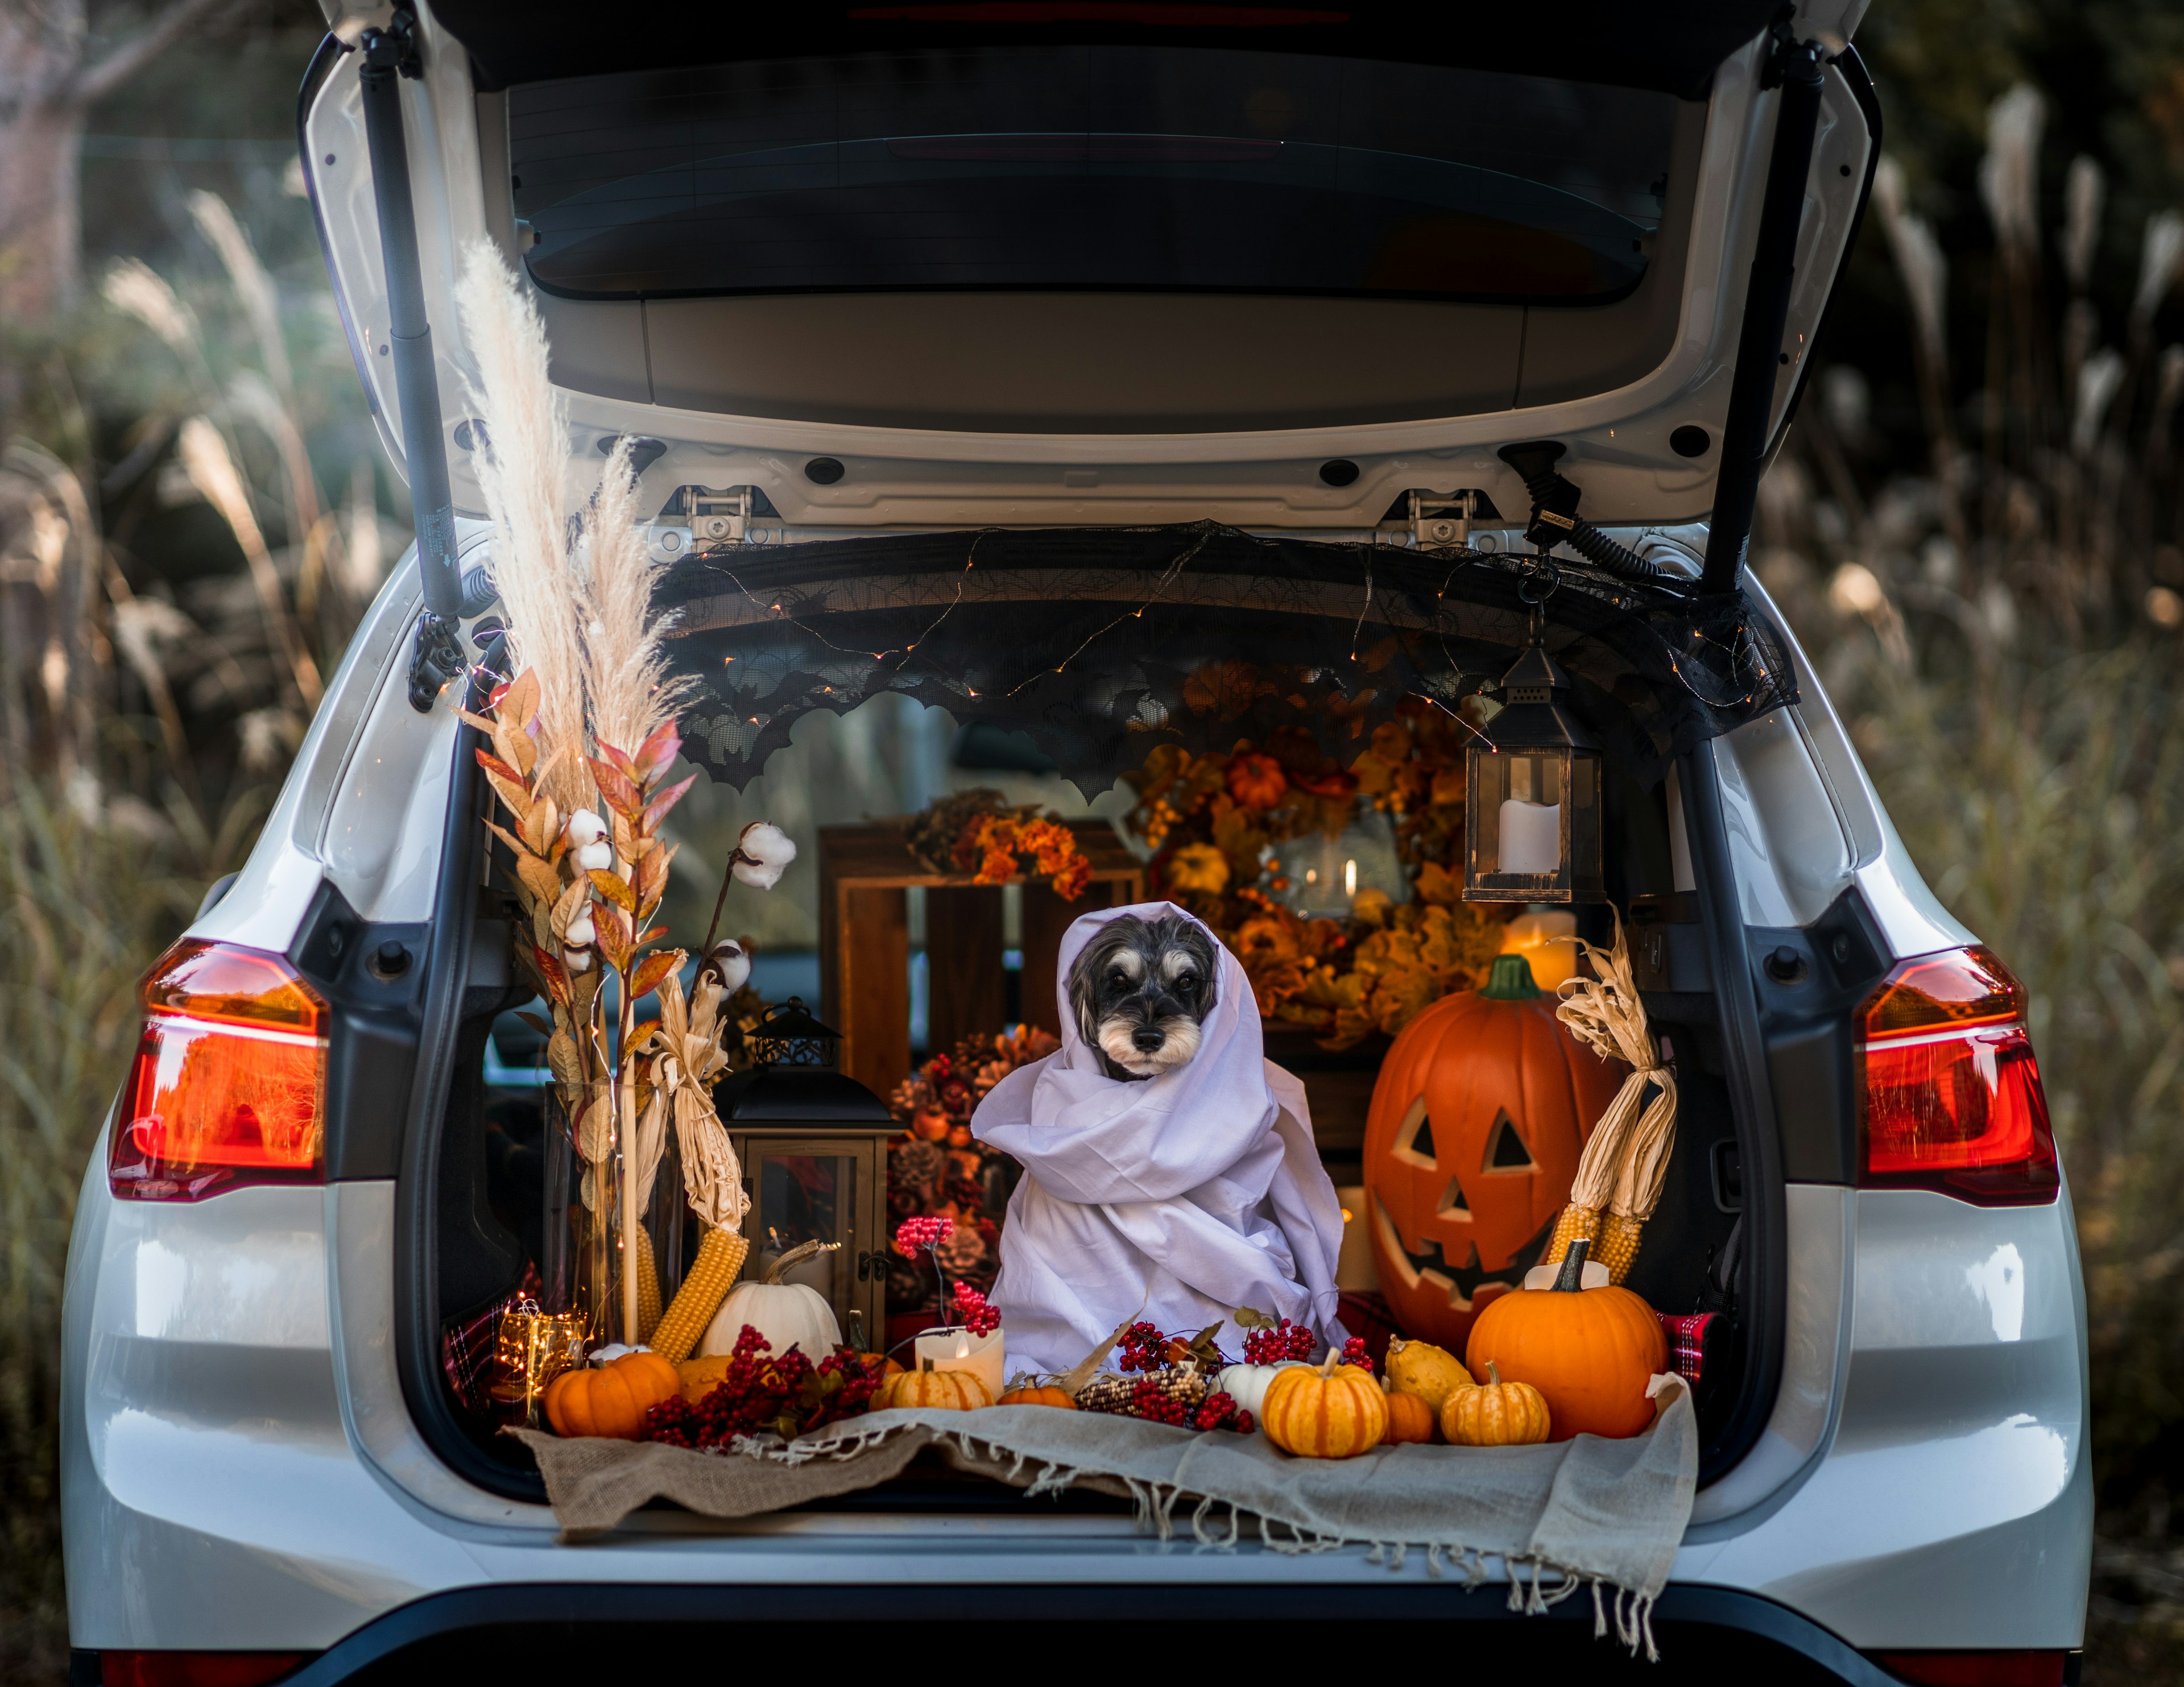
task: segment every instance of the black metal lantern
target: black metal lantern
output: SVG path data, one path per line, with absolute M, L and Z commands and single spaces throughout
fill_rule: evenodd
M 1465 899 L 1559 905 L 1602 898 L 1602 757 L 1596 745 L 1563 704 L 1570 678 L 1535 638 L 1503 676 L 1502 708 L 1485 729 L 1490 743 L 1475 738 L 1468 752 Z
M 838 1244 L 790 1269 L 783 1280 L 807 1283 L 829 1300 L 845 1340 L 866 1348 L 884 1332 L 887 1141 L 901 1131 L 878 1096 L 835 1068 L 838 1037 L 794 997 L 771 1010 L 749 1038 L 755 1065 L 723 1081 L 716 1100 L 753 1203 L 742 1228 L 751 1243 L 743 1276 L 759 1278 L 780 1255 L 805 1240 Z

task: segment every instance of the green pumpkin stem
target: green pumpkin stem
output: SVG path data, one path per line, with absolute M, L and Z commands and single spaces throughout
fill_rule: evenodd
M 1537 999 L 1543 994 L 1535 983 L 1528 960 L 1520 954 L 1502 954 L 1494 959 L 1486 983 L 1477 993 L 1485 999 L 1497 1000 L 1520 1000 Z
M 1555 1292 L 1580 1292 L 1582 1289 L 1583 1269 L 1590 1248 L 1590 1239 L 1580 1237 L 1569 1244 L 1553 1288 Z

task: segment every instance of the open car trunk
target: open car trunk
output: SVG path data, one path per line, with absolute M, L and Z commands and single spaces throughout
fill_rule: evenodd
M 990 1288 L 1014 1165 L 976 1148 L 931 1056 L 958 1054 L 962 1072 L 1038 1052 L 1035 1027 L 1058 1028 L 1054 958 L 1061 927 L 1086 909 L 1167 896 L 1201 916 L 1248 960 L 1272 1057 L 1302 1078 L 1319 1153 L 1348 1208 L 1341 1317 L 1353 1334 L 1451 1339 L 1409 1314 L 1425 1301 L 1481 1309 L 1539 1261 L 1567 1189 L 1574 1139 L 1552 1178 L 1569 1102 L 1520 1074 L 1490 1128 L 1418 1114 L 1393 1149 L 1368 1144 L 1368 1116 L 1391 1038 L 1434 994 L 1479 985 L 1514 906 L 1468 907 L 1452 895 L 1462 878 L 1462 751 L 1544 595 L 1541 638 L 1572 676 L 1571 710 L 1602 747 L 1603 900 L 1574 906 L 1578 933 L 1607 946 L 1623 909 L 1637 979 L 1680 1090 L 1674 1154 L 1629 1283 L 1663 1314 L 1711 1315 L 1696 1374 L 1707 1473 L 1733 1465 L 1767 1416 L 1779 1363 L 1782 1187 L 1753 1082 L 1755 1039 L 1714 988 L 1716 944 L 1743 942 L 1707 741 L 1791 698 L 1790 660 L 1772 626 L 1747 602 L 1543 573 L 1531 560 L 1272 541 L 1212 527 L 914 536 L 788 547 L 751 561 L 696 559 L 666 571 L 659 590 L 678 615 L 673 665 L 697 686 L 682 715 L 685 754 L 707 777 L 673 827 L 685 857 L 718 863 L 746 820 L 786 820 L 817 869 L 779 890 L 801 910 L 738 908 L 816 935 L 816 952 L 759 945 L 762 994 L 801 990 L 845 1036 L 838 1065 L 887 1141 L 888 1221 L 944 1209 L 963 1233 L 957 1274 Z M 466 989 L 431 1202 L 406 1188 L 404 1209 L 435 1287 L 426 1411 L 483 1481 L 515 1489 L 527 1476 L 491 1395 L 490 1327 L 510 1294 L 553 1292 L 552 1237 L 572 1195 L 538 1033 L 511 1013 L 525 990 Z M 828 793 L 857 753 L 899 764 L 895 800 L 986 785 L 1063 814 L 1089 860 L 1091 882 L 1067 899 L 1038 877 L 980 887 L 965 866 L 917 861 L 902 821 L 841 824 L 872 792 Z M 850 1161 L 807 1144 L 782 1189 L 750 1166 L 764 1237 L 745 1271 L 804 1235 L 835 1235 L 885 1286 L 836 1283 L 851 1339 L 897 1346 L 933 1320 L 931 1279 L 850 1227 Z M 1479 1216 L 1513 1189 L 1531 1204 L 1521 1246 L 1464 1250 L 1428 1233 L 1388 1172 L 1422 1163 Z M 651 1244 L 670 1297 L 696 1238 L 677 1219 Z M 1277 951 L 1284 933 L 1319 944 L 1320 986 L 1301 989 Z M 1340 980 L 1378 955 L 1391 985 L 1346 1010 Z M 1222 825 L 1262 827 L 1264 843 L 1207 832 L 1214 811 L 1187 793 L 1212 771 Z M 1206 835 L 1225 838 L 1236 896 L 1206 877 Z M 1015 1506 L 1015 1495 L 955 1483 L 950 1502 Z M 1275 768 L 1313 804 L 1247 788 Z
M 685 811 L 687 857 L 722 859 L 723 827 L 800 803 L 811 919 L 760 943 L 762 991 L 803 996 L 847 1033 L 843 1066 L 882 1106 L 953 1038 L 1049 1015 L 1060 904 L 1037 886 L 973 887 L 930 871 L 839 882 L 862 842 L 825 827 L 916 812 L 948 789 L 983 783 L 1057 810 L 1111 871 L 1098 889 L 1192 896 L 1143 790 L 1167 758 L 1263 754 L 1338 795 L 1385 731 L 1416 743 L 1500 681 L 1536 609 L 1604 755 L 1604 899 L 1577 907 L 1580 935 L 1606 942 L 1618 908 L 1681 1094 L 1675 1155 L 1631 1283 L 1663 1313 L 1714 1313 L 1698 1394 L 1708 1480 L 1734 1465 L 1765 1423 L 1780 1367 L 1784 1197 L 1722 802 L 1706 742 L 1794 696 L 1780 640 L 1737 590 L 1754 487 L 1793 408 L 1878 159 L 1878 104 L 1847 40 L 1860 0 L 1469 9 L 965 6 L 806 8 L 759 19 L 670 6 L 605 26 L 592 9 L 445 3 L 350 16 L 314 66 L 299 113 L 307 176 L 359 373 L 418 504 L 426 607 L 410 691 L 421 707 L 456 670 L 455 626 L 490 605 L 459 587 L 451 517 L 482 504 L 453 278 L 466 242 L 490 240 L 526 279 L 547 325 L 578 458 L 628 439 L 694 697 L 682 731 L 715 796 Z M 478 968 L 508 910 L 478 859 L 486 801 L 465 740 L 453 773 L 418 1103 L 404 1149 L 396 1273 L 404 1392 L 440 1456 L 489 1489 L 535 1495 L 538 1478 L 475 1402 L 493 1306 L 525 1284 L 566 1202 L 516 992 Z M 1356 799 L 1363 841 L 1305 827 L 1227 865 L 1231 879 L 1361 950 L 1352 866 L 1395 906 L 1473 919 L 1444 889 L 1462 863 L 1392 808 Z M 1394 1013 L 1360 1027 L 1266 990 L 1270 1052 L 1305 1080 L 1323 1160 L 1373 1229 L 1366 1117 Z M 1460 1300 L 1521 1277 L 1526 1258 L 1451 1258 L 1393 1218 L 1379 1266 Z M 865 779 L 880 733 L 923 743 L 921 778 Z M 1342 873 L 1345 904 L 1313 901 L 1295 871 Z

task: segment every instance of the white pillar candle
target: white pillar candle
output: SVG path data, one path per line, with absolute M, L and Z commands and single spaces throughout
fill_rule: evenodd
M 1004 1332 L 998 1329 L 984 1336 L 973 1335 L 965 1326 L 928 1330 L 916 1338 L 912 1368 L 966 1372 L 976 1377 L 985 1388 L 990 1400 L 997 1401 L 1004 1390 L 1005 1360 Z
M 1560 804 L 1541 805 L 1510 798 L 1502 803 L 1499 813 L 1499 841 L 1496 871 L 1502 873 L 1549 874 L 1557 871 L 1561 866 Z

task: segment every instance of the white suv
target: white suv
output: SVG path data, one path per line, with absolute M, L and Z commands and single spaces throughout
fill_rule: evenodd
M 1550 1657 L 1613 1673 L 1627 1662 L 1564 1615 L 1508 1618 L 1503 1596 L 1343 1551 L 1301 1556 L 1157 1544 L 1106 1506 L 910 1484 L 733 1526 L 650 1509 L 599 1542 L 564 1539 L 520 1450 L 465 1425 L 442 1361 L 448 1317 L 511 1288 L 521 1249 L 482 1207 L 473 1165 L 492 1016 L 512 1001 L 505 932 L 484 897 L 471 730 L 435 702 L 493 607 L 482 556 L 452 279 L 466 241 L 496 241 L 536 290 L 572 421 L 586 442 L 632 437 L 662 567 L 789 590 L 824 580 L 806 621 L 855 620 L 844 584 L 977 534 L 1108 565 L 1051 576 L 1051 598 L 1116 613 L 1114 581 L 1186 530 L 1284 558 L 1285 605 L 1354 650 L 1402 598 L 1530 554 L 1557 629 L 1568 604 L 1653 604 L 1694 643 L 1626 676 L 1619 703 L 1659 721 L 1609 805 L 1610 894 L 1632 909 L 1641 984 L 1683 1077 L 1681 1280 L 1734 1314 L 1701 1396 L 1702 1488 L 1655 1629 L 1677 1679 L 1771 1668 L 1790 1679 L 2033 1684 L 2075 1679 L 2091 1551 L 2086 1318 L 2074 1230 L 2014 980 L 1927 892 L 1811 671 L 1742 562 L 1758 479 L 1786 428 L 1877 160 L 1879 106 L 1849 40 L 1864 0 L 1576 1 L 1533 8 L 999 3 L 600 9 L 474 0 L 342 13 L 303 85 L 298 137 L 345 326 L 387 449 L 410 480 L 421 535 L 352 644 L 246 869 L 213 895 L 148 989 L 145 1050 L 89 1166 L 68 1263 L 63 1476 L 71 1638 L 85 1682 L 332 1682 L 436 1662 L 531 1673 L 727 1659 L 880 1668 L 892 1651 L 813 1625 L 950 1617 L 971 1663 L 981 1620 L 1040 1619 L 1031 1667 L 1059 1672 L 1067 1626 L 1141 1619 L 1463 1619 L 1467 1661 Z M 176 1172 L 140 1152 L 135 1097 L 203 1051 L 219 1083 L 319 1085 L 318 1128 Z M 704 757 L 748 777 L 789 726 L 722 708 Z M 1368 1644 L 1366 1630 L 1281 1621 L 1284 1652 Z M 1017 622 L 977 620 L 1000 660 Z

